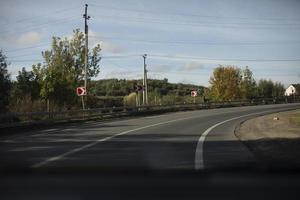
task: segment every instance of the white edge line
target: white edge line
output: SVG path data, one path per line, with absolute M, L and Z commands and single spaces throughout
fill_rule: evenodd
M 211 131 L 218 126 L 228 122 L 231 121 L 245 117 L 247 117 L 253 115 L 258 115 L 263 113 L 267 113 L 270 111 L 265 111 L 263 112 L 253 113 L 236 117 L 228 119 L 224 121 L 218 123 L 210 127 L 203 132 L 199 139 L 196 147 L 195 156 L 195 167 L 194 165 L 195 170 L 202 170 L 205 168 L 204 163 L 204 142 L 206 138 L 206 137 L 210 132 Z
M 97 144 L 111 139 L 118 136 L 124 135 L 128 133 L 148 128 L 161 125 L 178 121 L 180 121 L 197 117 L 198 116 L 192 116 L 194 117 L 189 117 L 163 122 L 158 123 L 126 131 L 107 137 L 100 139 L 83 146 L 79 147 L 67 152 L 54 157 L 49 158 L 41 162 L 35 164 L 30 167 L 32 168 L 38 168 L 52 162 L 57 161 L 65 157 L 93 146 Z M 211 130 L 220 125 L 229 121 L 230 121 L 244 117 L 253 115 L 257 115 L 259 114 L 269 112 L 267 111 L 263 111 L 265 112 L 253 113 L 249 114 L 229 119 L 216 124 L 206 130 L 201 136 L 198 141 L 196 149 L 195 158 L 195 170 L 204 169 L 203 154 L 203 145 L 205 138 Z
M 90 147 L 94 146 L 99 143 L 104 142 L 118 136 L 124 135 L 128 133 L 144 129 L 148 128 L 165 124 L 183 120 L 189 119 L 197 117 L 198 116 L 192 116 L 194 117 L 190 117 L 173 120 L 158 123 L 149 125 L 134 129 L 122 132 L 111 136 L 100 139 L 85 145 L 74 149 L 65 153 L 59 155 L 54 157 L 49 158 L 41 162 L 35 164 L 30 167 L 33 168 L 38 168 L 48 164 L 52 162 L 60 160 L 65 157 L 75 153 L 83 150 Z

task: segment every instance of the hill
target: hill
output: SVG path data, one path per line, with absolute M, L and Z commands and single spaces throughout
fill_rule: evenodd
M 143 81 L 141 80 L 111 79 L 103 79 L 101 80 L 91 81 L 89 87 L 89 92 L 90 96 L 94 96 L 90 100 L 94 102 L 88 104 L 94 107 L 119 106 L 123 106 L 124 104 L 123 98 L 126 96 L 136 92 L 137 85 L 142 85 Z M 148 79 L 148 90 L 149 102 L 151 105 L 156 104 L 164 104 L 173 103 L 171 104 L 180 103 L 188 103 L 192 101 L 190 95 L 192 90 L 197 90 L 199 96 L 202 96 L 204 91 L 205 87 L 191 84 L 175 83 L 169 83 L 167 79 L 160 80 L 156 79 Z

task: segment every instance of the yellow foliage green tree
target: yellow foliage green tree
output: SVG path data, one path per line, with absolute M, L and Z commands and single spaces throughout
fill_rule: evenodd
M 127 106 L 132 107 L 136 106 L 136 100 L 137 94 L 134 92 L 130 93 L 129 95 L 124 97 L 124 105 Z
M 212 100 L 219 101 L 228 101 L 238 99 L 241 97 L 241 89 L 240 87 L 242 79 L 241 70 L 238 68 L 234 66 L 227 66 L 219 65 L 219 67 L 215 68 L 213 72 L 213 76 L 211 77 L 209 83 L 210 81 L 211 86 L 210 88 L 210 92 Z

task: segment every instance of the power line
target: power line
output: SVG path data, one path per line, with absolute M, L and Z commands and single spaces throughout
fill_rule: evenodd
M 7 53 L 8 53 L 20 51 L 24 50 L 37 48 L 42 47 L 48 46 L 49 45 L 48 41 L 46 44 L 46 42 L 44 43 L 40 43 L 36 45 L 32 46 L 30 46 L 21 48 L 6 50 L 3 51 Z
M 40 59 L 25 59 L 21 60 L 8 60 L 11 62 L 41 62 L 44 60 Z
M 7 56 L 11 59 L 20 58 L 25 57 L 32 56 L 32 53 L 27 53 L 29 54 L 24 54 L 13 56 Z
M 122 20 L 126 19 L 126 22 L 150 23 L 161 24 L 167 24 L 179 26 L 185 26 L 200 27 L 221 28 L 233 28 L 254 29 L 266 29 L 287 28 L 300 28 L 299 24 L 260 24 L 252 25 L 248 23 L 243 24 L 244 26 L 240 26 L 241 24 L 233 24 L 225 25 L 227 24 L 207 23 L 192 22 L 187 23 L 175 21 L 152 20 L 150 19 L 135 18 L 124 16 L 119 16 L 99 15 L 95 15 L 101 18 L 105 18 L 116 19 L 118 22 Z
M 78 16 L 72 16 L 70 17 L 61 19 L 38 24 L 32 26 L 28 26 L 24 29 L 21 31 L 9 30 L 1 31 L 0 34 L 15 33 L 13 34 L 18 33 L 23 33 L 27 32 L 31 30 L 36 30 L 38 28 L 42 28 L 49 25 L 63 24 L 68 22 L 73 21 L 78 19 Z
M 230 58 L 210 58 L 191 56 L 185 56 L 175 55 L 151 54 L 147 54 L 148 57 L 155 58 L 164 58 L 175 59 L 194 60 L 200 60 L 219 61 L 229 61 L 256 62 L 299 62 L 300 60 L 300 58 L 290 59 L 248 59 Z M 138 54 L 136 55 L 127 55 L 121 56 L 123 55 L 109 56 L 102 56 L 102 58 L 115 59 L 113 58 L 119 59 L 119 58 L 138 57 L 142 55 Z
M 163 58 L 174 59 L 193 60 L 199 60 L 218 61 L 232 61 L 251 62 L 299 62 L 300 60 L 300 58 L 290 59 L 249 59 L 229 58 L 210 58 L 200 57 L 190 56 L 170 55 L 169 55 L 149 54 L 147 54 L 147 57 L 152 58 Z M 141 56 L 141 54 L 137 54 L 135 55 L 127 55 L 105 56 L 101 56 L 102 59 L 111 59 L 130 58 L 135 57 L 137 58 Z M 31 59 L 25 60 L 27 59 L 19 59 L 21 60 L 15 59 L 17 60 L 11 60 L 11 62 L 23 62 L 36 61 L 40 61 L 42 60 Z
M 116 63 L 111 61 L 112 60 L 104 60 L 107 62 L 120 69 L 125 70 L 129 70 L 125 68 L 124 69 L 124 65 L 123 67 Z M 129 68 L 128 66 L 127 68 Z
M 138 57 L 142 56 L 140 55 L 142 54 L 133 54 L 129 55 L 112 55 L 104 56 L 106 55 L 102 56 L 101 57 L 101 58 L 110 59 L 126 58 Z
M 287 44 L 298 45 L 300 42 L 300 41 L 286 41 L 266 42 L 234 42 L 236 43 L 228 42 L 224 43 L 220 42 L 206 42 L 194 40 L 178 40 L 174 41 L 156 40 L 134 39 L 130 38 L 128 38 L 110 37 L 98 36 L 89 36 L 93 38 L 105 39 L 116 40 L 133 42 L 142 43 L 151 43 L 164 44 L 183 45 L 204 45 L 219 46 L 217 45 L 226 46 L 255 46 L 270 45 Z
M 149 57 L 157 58 L 161 58 L 178 59 L 195 60 L 200 60 L 217 61 L 233 61 L 250 62 L 299 62 L 300 60 L 300 58 L 292 59 L 243 59 L 225 58 L 210 58 L 198 57 L 188 56 L 170 55 L 164 55 L 152 54 L 148 54 Z
M 112 60 L 105 60 L 105 62 L 107 62 L 120 69 L 125 70 L 119 73 L 121 74 L 118 75 L 121 75 L 125 77 L 126 76 L 125 73 L 130 74 L 135 74 L 140 73 L 140 70 L 130 70 L 130 71 L 127 69 L 126 68 L 130 68 L 132 67 L 128 67 L 124 68 L 124 65 L 123 67 L 116 63 L 111 61 Z M 139 78 L 140 78 L 140 75 L 136 76 L 138 75 L 134 75 Z
M 110 10 L 125 11 L 134 12 L 143 14 L 147 13 L 154 14 L 174 16 L 181 16 L 200 17 L 205 18 L 224 19 L 230 19 L 249 20 L 270 21 L 289 21 L 287 20 L 293 21 L 297 21 L 297 23 L 300 19 L 298 18 L 282 18 L 274 17 L 276 18 L 266 17 L 253 18 L 245 17 L 231 17 L 225 16 L 207 15 L 192 14 L 182 13 L 163 13 L 144 10 L 127 9 L 118 7 L 113 7 L 105 5 L 95 4 L 90 4 L 92 5 L 99 8 L 112 9 Z
M 155 58 L 163 58 L 176 59 L 195 60 L 200 60 L 219 61 L 237 61 L 256 62 L 296 62 L 300 61 L 300 58 L 290 59 L 248 59 L 230 58 L 209 58 L 201 57 L 189 56 L 171 55 L 150 54 L 149 54 L 147 54 L 148 57 Z M 102 56 L 102 58 L 106 59 L 104 58 L 112 59 L 116 58 L 116 59 L 120 58 L 137 57 L 142 55 L 138 54 L 136 55 L 126 55 L 106 56 Z
M 75 8 L 79 8 L 79 6 L 72 6 L 74 7 L 64 8 L 66 9 L 61 9 L 50 12 L 43 13 L 42 15 L 36 15 L 38 16 L 24 18 L 22 17 L 18 17 L 19 19 L 13 22 L 8 22 L 0 25 L 2 25 L 2 26 L 21 23 L 22 22 L 31 21 L 35 21 L 40 19 L 40 18 L 48 16 L 59 13 L 64 13 L 64 15 L 66 11 L 74 11 Z
M 150 70 L 149 73 L 156 74 L 172 74 L 181 75 L 179 74 L 188 75 L 202 75 L 204 74 L 203 70 L 202 72 L 192 72 L 192 73 L 180 71 L 181 70 L 175 71 L 169 71 L 167 72 L 154 70 Z M 207 71 L 206 74 L 209 74 Z
M 196 22 L 194 21 L 182 21 L 181 20 L 182 24 L 193 25 L 199 25 L 197 24 L 204 25 L 249 25 L 256 26 L 254 25 L 263 26 L 268 26 L 279 25 L 283 26 L 300 25 L 299 23 L 258 23 L 240 22 L 223 22 L 215 21 L 211 22 L 206 20 L 207 21 L 201 21 L 197 20 Z M 139 20 L 147 20 L 151 22 L 164 23 L 170 23 L 175 21 L 173 20 L 166 20 L 162 18 L 154 18 L 136 17 L 127 16 L 117 15 L 101 15 L 95 14 L 95 16 L 105 17 L 114 18 L 123 18 Z M 176 20 L 177 22 L 179 21 L 177 20 Z

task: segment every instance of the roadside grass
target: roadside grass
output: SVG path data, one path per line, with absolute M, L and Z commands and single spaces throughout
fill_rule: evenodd
M 293 114 L 293 115 L 289 117 L 289 121 L 290 123 L 295 125 L 300 126 L 300 113 L 299 112 L 295 114 Z

